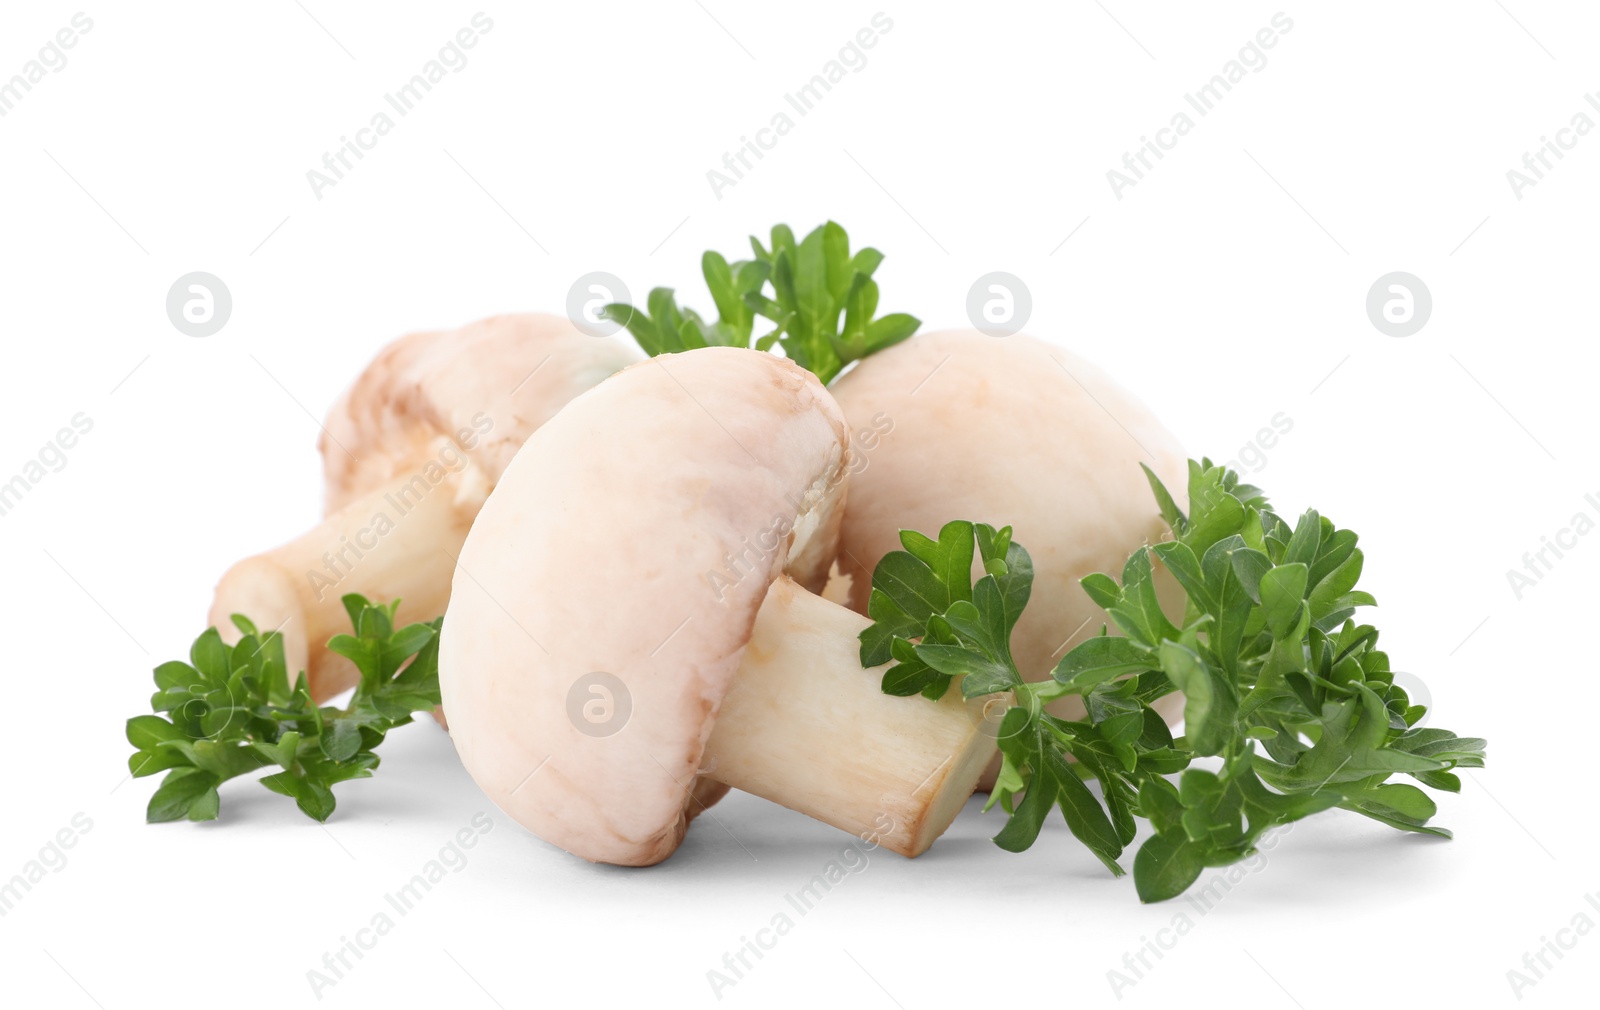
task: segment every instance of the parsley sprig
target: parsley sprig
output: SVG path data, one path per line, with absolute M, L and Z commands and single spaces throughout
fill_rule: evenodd
M 1388 779 L 1401 773 L 1435 790 L 1460 791 L 1453 769 L 1483 767 L 1485 741 L 1418 724 L 1426 709 L 1412 703 L 1395 681 L 1375 628 L 1352 620 L 1356 608 L 1376 605 L 1371 596 L 1355 588 L 1364 560 L 1355 535 L 1309 509 L 1292 525 L 1275 514 L 1259 490 L 1204 459 L 1189 464 L 1190 515 L 1182 513 L 1163 484 L 1146 468 L 1153 493 L 1175 539 L 1136 550 L 1117 578 L 1090 574 L 1081 585 L 1123 634 L 1088 639 L 1066 654 L 1045 682 L 1026 683 L 1010 654 L 1009 638 L 1031 590 L 1032 564 L 1009 530 L 963 521 L 948 523 L 936 539 L 902 531 L 903 550 L 886 554 L 875 571 L 868 613 L 875 623 L 861 633 L 863 666 L 895 661 L 882 678 L 885 693 L 939 698 L 958 677 L 965 698 L 1010 692 L 1014 701 L 998 723 L 1002 768 L 986 809 L 999 804 L 1010 817 L 993 841 L 1011 852 L 1029 848 L 1057 806 L 1070 829 L 1115 875 L 1143 817 L 1154 829 L 1133 858 L 1135 889 L 1146 902 L 1175 897 L 1206 869 L 1245 859 L 1268 829 L 1338 806 L 1403 830 L 1450 837 L 1448 830 L 1430 825 L 1436 805 L 1418 786 Z M 1188 596 L 1181 624 L 1172 623 L 1159 606 L 1153 581 L 1155 559 L 1169 570 Z M 1175 739 L 1151 703 L 1179 689 L 1185 696 L 1185 735 Z M 1071 694 L 1083 699 L 1087 717 L 1071 721 L 1048 714 L 1044 704 Z M 974 547 L 985 574 L 971 582 Z
M 188 663 L 172 660 L 153 671 L 158 690 L 150 700 L 155 714 L 134 716 L 127 723 L 126 738 L 137 750 L 128 760 L 134 778 L 168 771 L 147 807 L 148 822 L 216 820 L 220 808 L 219 785 L 226 780 L 274 764 L 282 770 L 259 779 L 270 790 L 291 797 L 305 814 L 324 823 L 336 808 L 332 787 L 345 780 L 370 777 L 380 760 L 375 751 L 390 730 L 413 721 L 411 714 L 440 704 L 437 661 L 440 618 L 395 629 L 393 619 L 399 601 L 379 606 L 354 593 L 342 598 L 356 634 L 334 636 L 328 648 L 354 662 L 361 676 L 349 705 L 343 709 L 313 704 L 303 671 L 290 686 L 279 632 L 262 633 L 242 614 L 231 618 L 244 637 L 230 647 L 212 627 L 194 642 Z
M 851 254 L 847 232 L 832 221 L 814 229 L 798 242 L 787 224 L 772 227 L 769 248 L 752 235 L 753 259 L 730 262 L 713 250 L 702 256 L 702 271 L 720 317 L 712 324 L 691 309 L 678 307 L 673 289 L 658 286 L 647 295 L 646 312 L 624 303 L 609 304 L 600 311 L 603 316 L 625 326 L 649 356 L 712 346 L 753 347 L 766 351 L 776 343 L 787 357 L 829 383 L 847 364 L 908 338 L 921 323 L 909 314 L 893 313 L 875 319 L 880 291 L 872 276 L 884 257 L 870 246 Z M 759 337 L 753 336 L 757 316 L 773 322 L 773 328 Z

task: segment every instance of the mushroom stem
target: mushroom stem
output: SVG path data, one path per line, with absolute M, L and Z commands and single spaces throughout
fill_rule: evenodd
M 350 661 L 326 649 L 329 638 L 350 628 L 342 597 L 351 592 L 382 600 L 402 599 L 396 621 L 429 621 L 445 612 L 457 555 L 490 487 L 479 470 L 470 463 L 455 473 L 433 464 L 431 469 L 410 469 L 333 513 L 303 535 L 272 550 L 237 562 L 218 582 L 208 620 L 231 642 L 241 637 L 229 618 L 236 613 L 249 617 L 261 631 L 281 630 L 290 677 L 305 669 L 313 699 L 322 701 L 356 684 L 359 675 Z
M 885 695 L 880 688 L 883 667 L 861 668 L 858 635 L 871 621 L 805 590 L 787 578 L 778 578 L 765 596 L 735 682 L 724 698 L 701 762 L 701 775 L 797 810 L 910 858 L 924 852 L 955 819 L 997 747 L 981 700 L 966 702 L 953 690 L 938 702 Z

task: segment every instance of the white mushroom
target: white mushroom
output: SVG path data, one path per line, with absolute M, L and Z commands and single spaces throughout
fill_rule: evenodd
M 678 848 L 691 818 L 733 786 L 770 799 L 911 856 L 922 852 L 954 818 L 996 748 L 977 703 L 890 697 L 880 691 L 881 670 L 861 669 L 858 636 L 867 619 L 817 596 L 833 554 L 848 473 L 844 417 L 815 377 L 781 358 L 745 349 L 713 347 L 665 356 L 631 367 L 576 399 L 531 438 L 502 476 L 463 546 L 440 647 L 440 685 L 453 739 L 468 771 L 494 802 L 537 835 L 587 859 L 629 865 L 656 864 Z
M 330 411 L 319 446 L 324 459 L 327 498 L 325 520 L 292 542 L 235 564 L 219 581 L 209 618 L 232 642 L 238 640 L 229 615 L 242 612 L 264 630 L 282 629 L 289 671 L 307 670 L 313 698 L 323 700 L 356 683 L 354 664 L 326 649 L 328 638 L 349 628 L 340 597 L 353 592 L 380 599 L 402 599 L 399 621 L 428 621 L 442 613 L 448 601 L 454 559 L 483 500 L 525 438 L 574 396 L 640 357 L 620 341 L 584 335 L 562 316 L 522 314 L 492 317 L 455 330 L 412 334 L 387 345 Z
M 1117 574 L 1135 548 L 1170 536 L 1139 463 L 1147 464 L 1186 507 L 1187 459 L 1177 442 L 1147 408 L 1095 366 L 1062 349 L 1022 335 L 994 338 L 972 330 L 925 333 L 863 360 L 831 387 L 854 430 L 883 433 L 867 448 L 858 448 L 841 536 L 840 568 L 850 579 L 850 605 L 865 613 L 874 569 L 885 553 L 900 549 L 899 531 L 905 527 L 933 535 L 949 520 L 964 519 L 1014 527 L 1014 540 L 1029 550 L 1035 567 L 1032 595 L 1010 641 L 1013 654 L 1028 681 L 1043 680 L 1068 648 L 1099 632 L 1108 617 L 1083 591 L 1078 580 L 1096 571 Z M 1185 597 L 1163 569 L 1156 582 L 1165 606 L 1176 615 Z M 1066 718 L 1082 718 L 1082 703 L 1069 697 L 1053 704 L 1051 711 Z M 1182 700 L 1175 695 L 1161 703 L 1170 719 L 1178 718 Z

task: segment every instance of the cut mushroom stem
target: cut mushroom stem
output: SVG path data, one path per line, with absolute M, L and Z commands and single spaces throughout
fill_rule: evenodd
M 327 641 L 350 626 L 341 598 L 348 593 L 401 601 L 397 622 L 427 621 L 445 611 L 456 557 L 490 487 L 481 472 L 471 463 L 432 484 L 419 470 L 405 472 L 332 513 L 305 534 L 273 550 L 241 560 L 225 573 L 216 589 L 208 621 L 233 642 L 240 636 L 229 618 L 244 613 L 263 631 L 278 629 L 283 635 L 286 665 L 292 674 L 308 670 L 311 694 L 319 702 L 355 684 L 358 675 L 352 663 L 328 651 Z
M 885 666 L 863 671 L 859 658 L 859 633 L 872 622 L 781 577 L 768 589 L 731 690 L 724 699 L 700 767 L 702 776 L 779 803 L 908 857 L 922 854 L 955 819 L 996 750 L 995 733 L 983 700 L 965 702 L 955 690 L 937 702 L 884 695 L 879 684 Z

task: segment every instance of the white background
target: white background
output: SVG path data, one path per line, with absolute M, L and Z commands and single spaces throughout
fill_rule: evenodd
M 1600 134 L 1586 137 L 1519 201 L 1505 173 L 1589 105 L 1600 15 L 1582 5 L 1525 1 L 1284 7 L 1294 29 L 1140 184 L 1115 197 L 1105 175 L 1273 18 L 1277 5 L 1070 3 L 738 5 L 730 0 L 485 7 L 494 29 L 342 182 L 315 199 L 305 175 L 472 18 L 477 5 L 274 1 L 85 7 L 95 26 L 0 122 L 0 283 L 4 349 L 0 479 L 9 479 L 80 410 L 95 427 L 1 524 L 7 701 L 0 878 L 16 872 L 80 811 L 94 826 L 0 923 L 0 966 L 9 1005 L 135 1007 L 170 1000 L 245 1007 L 315 1003 L 306 975 L 481 810 L 495 828 L 322 1002 L 329 1006 L 713 1006 L 707 975 L 849 841 L 836 831 L 751 797 L 730 796 L 666 865 L 642 871 L 589 866 L 529 836 L 485 801 L 432 723 L 396 733 L 377 779 L 345 785 L 326 830 L 247 781 L 226 787 L 219 824 L 144 826 L 152 780 L 124 780 L 123 720 L 146 709 L 153 664 L 182 654 L 203 623 L 213 581 L 234 560 L 292 537 L 320 515 L 315 420 L 381 344 L 402 333 L 514 310 L 560 311 L 575 277 L 606 269 L 635 288 L 672 284 L 706 307 L 697 258 L 784 220 L 802 230 L 831 217 L 885 252 L 883 309 L 914 311 L 929 328 L 964 324 L 967 288 L 992 269 L 1016 273 L 1033 291 L 1032 332 L 1093 358 L 1141 395 L 1196 453 L 1229 460 L 1279 411 L 1294 421 L 1257 476 L 1286 513 L 1311 505 L 1361 533 L 1385 648 L 1432 691 L 1436 724 L 1490 738 L 1490 766 L 1440 805 L 1454 842 L 1412 838 L 1340 812 L 1301 823 L 1207 916 L 1179 902 L 1144 908 L 1055 822 L 1031 852 L 1009 856 L 986 841 L 1000 821 L 973 808 L 920 860 L 875 853 L 722 997 L 727 1006 L 945 1007 L 1033 997 L 1082 1006 L 1246 1003 L 1311 1009 L 1427 992 L 1474 1007 L 1517 1003 L 1506 974 L 1600 893 L 1587 735 L 1597 697 L 1593 621 L 1600 536 L 1588 536 L 1518 601 L 1505 576 L 1600 493 L 1594 438 L 1594 231 Z M 745 179 L 716 198 L 705 176 L 882 9 L 894 27 Z M 163 311 L 167 287 L 192 269 L 220 275 L 235 299 L 228 326 L 205 340 L 180 335 Z M 1433 293 L 1433 318 L 1414 337 L 1385 337 L 1366 318 L 1366 289 L 1392 269 L 1416 273 Z M 0 79 L 17 72 L 80 8 L 44 1 L 0 13 Z M 1600 935 L 1586 935 L 1522 1001 L 1555 1008 L 1593 997 Z M 1187 908 L 1195 927 L 1118 1002 L 1106 973 Z

